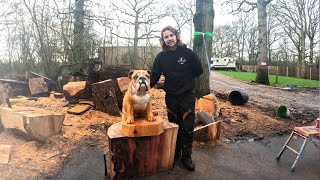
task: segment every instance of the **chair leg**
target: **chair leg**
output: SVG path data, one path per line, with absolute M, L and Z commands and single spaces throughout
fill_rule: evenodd
M 276 158 L 276 160 L 280 160 L 281 156 L 285 150 L 287 145 L 290 141 L 293 135 L 294 131 L 292 131 L 292 132 L 284 145 L 280 151 Z
M 298 154 L 297 155 L 293 164 L 290 169 L 290 172 L 294 172 L 295 170 L 295 166 L 298 160 L 302 155 L 304 151 L 307 141 L 308 138 L 307 137 L 303 137 L 304 139 L 303 143 Z

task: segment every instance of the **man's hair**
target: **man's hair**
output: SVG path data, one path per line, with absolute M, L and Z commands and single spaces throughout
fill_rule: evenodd
M 172 32 L 176 37 L 177 38 L 177 42 L 176 45 L 179 46 L 183 46 L 183 44 L 180 39 L 180 36 L 179 31 L 171 26 L 167 26 L 163 28 L 161 32 L 160 44 L 161 44 L 163 50 L 167 50 L 168 48 L 168 47 L 165 43 L 163 37 L 163 32 L 168 30 Z

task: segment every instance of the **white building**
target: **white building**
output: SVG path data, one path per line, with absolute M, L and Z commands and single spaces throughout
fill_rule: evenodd
M 236 58 L 226 57 L 222 57 L 224 58 L 211 58 L 211 60 L 210 67 L 214 69 L 236 69 Z

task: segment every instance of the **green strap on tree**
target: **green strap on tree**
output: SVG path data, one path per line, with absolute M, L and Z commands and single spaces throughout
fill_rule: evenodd
M 208 37 L 212 37 L 215 35 L 211 32 L 194 32 L 194 36 L 203 36 L 203 34 Z
M 206 58 L 208 65 L 208 71 L 210 72 L 210 63 L 208 56 L 208 54 L 206 44 L 205 38 L 206 36 L 208 37 L 212 37 L 215 35 L 211 32 L 194 32 L 194 36 L 196 37 L 197 36 L 202 36 L 202 39 L 203 47 L 205 51 Z M 209 82 L 211 82 L 211 80 L 210 73 L 209 74 Z

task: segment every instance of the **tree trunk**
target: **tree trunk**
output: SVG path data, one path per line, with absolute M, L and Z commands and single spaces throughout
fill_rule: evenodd
M 201 36 L 196 36 L 194 39 L 194 45 L 193 49 L 198 56 L 202 64 L 203 69 L 203 73 L 200 77 L 196 78 L 195 88 L 196 94 L 197 97 L 201 97 L 210 93 L 210 88 L 209 83 L 210 85 L 210 79 L 209 62 L 208 62 L 212 56 L 212 38 L 210 37 L 206 37 L 205 35 L 205 39 L 206 45 L 205 44 L 206 50 L 204 47 L 203 41 L 203 37 Z M 213 21 L 214 17 L 213 0 L 197 0 L 196 3 L 196 12 L 194 16 L 193 23 L 194 21 L 195 32 L 213 32 Z
M 74 26 L 74 33 L 73 52 L 73 61 L 77 63 L 83 63 L 85 58 L 85 52 L 83 44 L 84 36 L 84 0 L 75 0 L 75 6 L 74 19 L 75 17 Z
M 268 71 L 268 67 L 267 48 L 267 32 L 266 15 L 267 17 L 266 10 L 266 4 L 265 0 L 258 0 L 257 2 L 258 16 L 258 27 L 259 31 L 258 48 L 258 57 L 259 61 L 258 66 L 256 78 L 256 83 L 269 85 Z

